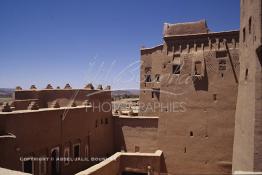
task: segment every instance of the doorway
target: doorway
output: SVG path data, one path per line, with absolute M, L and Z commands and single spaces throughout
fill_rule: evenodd
M 58 147 L 51 150 L 51 175 L 58 175 L 60 174 L 59 167 L 59 149 Z

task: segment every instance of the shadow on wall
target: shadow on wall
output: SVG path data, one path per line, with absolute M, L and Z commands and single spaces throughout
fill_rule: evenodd
M 169 173 L 167 171 L 167 167 L 166 166 L 164 153 L 163 153 L 160 158 L 160 172 L 163 173 Z
M 193 76 L 192 79 L 193 77 L 193 82 L 195 90 L 197 91 L 199 90 L 208 91 L 208 78 L 206 66 L 206 62 L 204 62 L 204 76 Z
M 261 66 L 262 66 L 262 45 L 260 45 L 256 50 L 257 55 Z

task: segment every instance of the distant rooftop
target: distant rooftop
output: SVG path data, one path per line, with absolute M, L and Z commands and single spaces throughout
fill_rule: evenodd
M 181 35 L 195 34 L 208 33 L 209 31 L 207 24 L 205 20 L 202 20 L 193 22 L 180 23 L 172 24 L 168 23 L 164 23 L 164 29 L 163 33 L 164 37 L 168 36 Z

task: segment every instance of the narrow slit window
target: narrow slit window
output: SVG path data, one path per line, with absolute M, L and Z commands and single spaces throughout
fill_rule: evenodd
M 246 36 L 246 31 L 244 27 L 243 29 L 243 42 L 245 42 Z
M 217 94 L 213 94 L 213 100 L 216 101 L 217 99 Z
M 95 123 L 95 128 L 99 127 L 98 126 L 98 120 L 96 120 Z
M 246 69 L 245 74 L 245 80 L 249 79 L 248 78 L 248 69 Z
M 160 74 L 156 74 L 155 76 L 155 80 L 156 82 L 160 82 Z
M 250 16 L 249 21 L 249 34 L 251 34 L 252 26 L 252 18 Z

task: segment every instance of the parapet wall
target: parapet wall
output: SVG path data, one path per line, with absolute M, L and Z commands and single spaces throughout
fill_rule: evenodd
M 153 175 L 158 175 L 160 174 L 161 166 L 161 159 L 163 155 L 162 151 L 159 150 L 154 153 L 130 153 L 118 152 L 104 161 L 88 169 L 78 173 L 75 175 L 118 175 L 122 173 L 122 172 L 137 173 L 149 173 Z
M 77 89 L 46 89 L 42 90 L 23 90 L 15 91 L 14 94 L 14 100 L 13 107 L 14 105 L 14 110 L 26 110 L 31 102 L 36 102 L 39 106 L 39 108 L 50 108 L 55 100 L 56 101 L 57 101 L 61 107 L 66 107 L 71 106 L 73 102 L 76 106 L 82 105 L 85 100 L 87 100 L 91 103 L 98 105 L 104 103 L 112 104 L 111 103 L 111 91 L 107 90 L 97 90 Z

